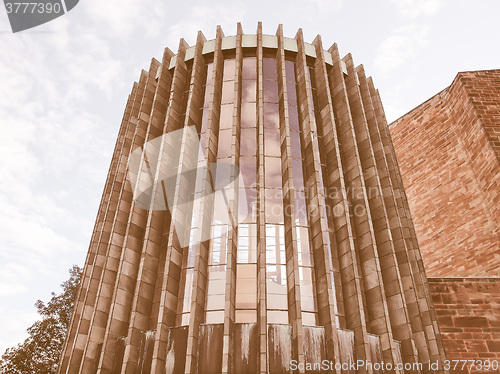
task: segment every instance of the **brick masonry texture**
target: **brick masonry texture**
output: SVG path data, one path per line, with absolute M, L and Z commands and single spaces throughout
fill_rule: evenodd
M 391 124 L 390 129 L 426 269 L 427 275 L 435 277 L 444 276 L 496 276 L 500 275 L 500 92 L 500 70 L 460 72 L 450 86 Z
M 442 335 L 448 361 L 449 360 L 487 360 L 491 362 L 495 360 L 500 363 L 500 278 L 428 278 L 429 284 Z M 498 370 L 469 371 L 465 370 L 452 370 L 451 373 L 467 373 L 471 372 L 482 373 L 498 373 Z

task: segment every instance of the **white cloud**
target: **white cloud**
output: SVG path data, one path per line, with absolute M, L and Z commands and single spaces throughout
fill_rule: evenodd
M 379 46 L 375 60 L 375 66 L 378 77 L 385 77 L 395 69 L 400 67 L 411 59 L 417 56 L 417 53 L 427 44 L 430 27 L 426 26 L 408 25 L 393 31 L 392 35 L 385 39 Z
M 31 279 L 31 273 L 29 269 L 25 265 L 21 264 L 13 263 L 8 263 L 3 266 L 0 275 L 0 279 L 7 280 L 16 278 L 21 279 Z
M 322 11 L 328 10 L 330 11 L 335 10 L 337 11 L 341 9 L 344 4 L 344 0 L 310 0 L 311 3 L 315 5 Z
M 120 33 L 129 34 L 137 27 L 144 16 L 144 1 L 134 0 L 109 0 L 105 1 L 97 0 L 88 0 L 79 4 L 79 7 L 83 7 L 90 17 L 98 22 L 103 28 L 109 26 L 113 32 Z M 161 7 L 162 2 L 154 2 L 152 6 L 154 8 Z
M 437 13 L 441 7 L 441 0 L 389 0 L 395 5 L 397 9 L 400 14 L 407 17 L 414 18 L 421 15 L 425 15 L 429 16 Z
M 221 25 L 226 36 L 236 34 L 236 26 L 237 22 L 241 21 L 245 12 L 246 5 L 241 2 L 234 2 L 234 3 L 222 5 L 218 4 L 210 5 L 203 4 L 194 6 L 190 11 L 190 17 L 187 19 L 182 19 L 168 27 L 168 34 L 167 45 L 172 49 L 176 50 L 180 39 L 183 38 L 191 45 L 195 44 L 198 30 L 202 30 L 207 39 L 211 39 L 215 38 L 216 26 Z
M 21 294 L 26 292 L 27 291 L 27 287 L 23 285 L 16 283 L 12 283 L 0 282 L 0 296 L 8 296 Z
M 28 334 L 25 330 L 37 320 L 39 316 L 34 310 L 30 312 L 14 307 L 11 307 L 6 310 L 0 310 L 0 313 L 5 317 L 0 319 L 0 331 L 3 331 L 0 335 L 0 342 L 1 352 L 3 355 L 4 349 L 16 346 L 27 338 Z

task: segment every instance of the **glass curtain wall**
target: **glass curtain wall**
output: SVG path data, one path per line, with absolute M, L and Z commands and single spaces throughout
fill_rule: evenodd
M 239 161 L 240 173 L 238 219 L 235 323 L 257 323 L 257 214 L 256 210 L 257 190 L 257 57 L 246 57 L 242 59 L 240 156 Z M 263 58 L 264 98 L 264 185 L 260 187 L 265 199 L 266 280 L 268 323 L 288 323 L 288 305 L 287 296 L 284 213 L 283 205 L 277 61 L 273 58 Z M 314 267 L 309 235 L 301 140 L 302 136 L 298 113 L 294 61 L 285 61 L 293 179 L 292 183 L 295 190 L 295 216 L 303 325 L 317 325 L 317 309 L 314 285 Z M 215 196 L 209 258 L 208 289 L 206 301 L 206 323 L 224 323 L 225 286 L 228 242 L 228 232 L 232 229 L 223 195 L 219 193 Z M 235 59 L 225 59 L 224 64 L 218 140 L 217 163 L 231 163 L 235 98 Z M 190 243 L 183 262 L 184 289 L 180 319 L 181 326 L 189 324 L 197 231 L 202 223 L 196 212 L 201 211 L 200 202 L 204 200 L 195 197 L 201 193 L 201 186 L 196 185 Z M 213 63 L 208 63 L 204 89 L 205 93 L 200 131 L 200 146 L 198 158 L 198 168 L 206 167 L 205 149 L 210 98 L 213 90 L 212 83 Z M 306 70 L 311 89 L 311 98 L 315 94 L 314 82 L 311 78 L 311 72 Z M 314 130 L 313 139 L 318 150 L 318 134 Z M 324 194 L 322 176 L 320 182 L 323 202 Z
M 253 57 L 247 57 L 243 59 L 242 72 L 241 126 L 240 147 L 240 171 L 242 175 L 243 185 L 240 185 L 239 200 L 237 259 L 235 321 L 237 323 L 257 323 L 257 246 L 256 203 L 257 191 L 256 187 L 257 159 L 257 110 L 256 106 L 257 74 L 257 59 Z
M 201 223 L 199 215 L 193 214 L 191 222 L 190 239 L 188 248 L 184 255 L 182 272 L 184 280 L 184 289 L 182 293 L 183 298 L 181 303 L 182 307 L 180 315 L 180 325 L 184 326 L 189 324 L 194 268 L 196 249 L 196 235 Z M 206 143 L 206 135 L 208 120 L 210 97 L 213 90 L 212 80 L 213 68 L 213 63 L 206 64 L 206 79 L 204 83 L 204 98 L 203 107 L 199 109 L 202 111 L 202 123 L 198 130 L 200 134 L 200 144 L 198 149 L 197 166 L 197 170 L 206 166 L 206 161 L 204 156 L 204 152 Z M 201 193 L 201 186 L 197 185 L 201 182 L 197 180 L 197 184 L 195 187 L 195 197 L 193 203 L 193 212 L 199 212 L 201 199 L 197 198 Z
M 295 64 L 291 61 L 285 61 L 286 77 L 286 81 L 288 97 L 288 108 L 290 131 L 290 138 L 292 158 L 292 162 L 293 186 L 295 190 L 295 217 L 297 241 L 299 273 L 301 298 L 302 316 L 302 321 L 304 325 L 317 325 L 317 309 L 315 297 L 314 280 L 313 257 L 311 250 L 309 238 L 307 210 L 306 205 L 303 166 L 303 160 L 301 142 L 301 132 L 299 124 L 298 115 L 295 72 Z
M 206 302 L 206 314 L 205 319 L 206 323 L 223 323 L 224 321 L 226 266 L 227 264 L 228 242 L 228 235 L 232 229 L 231 224 L 231 213 L 229 212 L 228 197 L 223 190 L 216 192 L 214 200 L 214 208 L 212 221 L 210 250 L 208 261 L 208 286 Z M 222 91 L 217 152 L 217 164 L 231 164 L 232 148 L 233 122 L 233 116 L 235 101 L 235 59 L 224 59 Z M 214 186 L 220 184 L 216 179 L 220 177 L 225 178 L 224 173 L 216 172 L 212 177 L 214 179 Z
M 333 224 L 333 217 L 329 217 L 327 209 L 326 199 L 328 192 L 325 188 L 324 180 L 323 176 L 326 171 L 326 162 L 320 151 L 320 141 L 322 141 L 322 136 L 317 127 L 315 106 L 316 98 L 316 88 L 314 76 L 314 70 L 311 66 L 306 69 L 306 80 L 308 80 L 310 89 L 309 95 L 312 99 L 313 123 L 311 127 L 313 134 L 313 139 L 314 145 L 313 149 L 316 154 L 317 158 L 321 163 L 319 171 L 319 184 L 320 192 L 319 197 L 321 200 L 323 208 L 323 215 L 326 221 L 328 231 L 328 235 L 326 235 L 326 241 L 328 252 L 328 259 L 330 267 L 330 275 L 332 286 L 335 293 L 335 288 L 334 267 L 332 259 L 332 252 L 331 243 L 333 236 L 334 229 L 331 225 Z M 335 321 L 337 326 L 340 327 L 339 318 L 338 306 L 336 297 L 334 297 Z
M 267 317 L 268 323 L 288 323 L 288 313 L 285 246 L 282 185 L 281 153 L 280 138 L 277 69 L 277 61 L 273 58 L 263 58 L 264 137 L 264 170 L 265 174 L 264 183 L 265 204 L 266 266 Z

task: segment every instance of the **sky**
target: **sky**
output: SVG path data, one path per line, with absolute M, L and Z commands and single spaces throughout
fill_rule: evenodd
M 263 22 L 263 33 L 274 35 L 279 24 L 284 24 L 284 35 L 292 38 L 301 27 L 306 41 L 312 42 L 317 34 L 321 34 L 325 50 L 333 43 L 338 43 L 341 56 L 351 53 L 356 64 L 363 64 L 380 92 L 389 123 L 396 119 L 451 84 L 458 71 L 499 69 L 500 3 L 496 0 L 351 0 L 295 0 L 213 1 L 82 0 L 67 14 L 40 27 L 12 34 L 5 10 L 0 6 L 0 181 L 0 355 L 7 348 L 23 341 L 27 336 L 26 330 L 37 318 L 35 303 L 37 299 L 49 300 L 51 291 L 60 292 L 59 285 L 69 277 L 68 270 L 73 264 L 83 265 L 127 98 L 142 69 L 148 69 L 152 57 L 161 60 L 165 46 L 176 52 L 182 37 L 192 46 L 200 29 L 208 40 L 215 38 L 216 25 L 221 25 L 226 36 L 235 35 L 237 22 L 241 22 L 245 33 L 255 34 L 259 20 Z

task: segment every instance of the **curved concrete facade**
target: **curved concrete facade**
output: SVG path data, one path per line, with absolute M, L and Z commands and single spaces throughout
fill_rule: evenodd
M 281 25 L 275 36 L 263 35 L 260 23 L 256 35 L 244 35 L 239 24 L 236 36 L 225 37 L 219 27 L 214 40 L 207 41 L 200 31 L 194 47 L 181 40 L 177 55 L 166 49 L 161 63 L 153 59 L 149 71 L 143 71 L 128 100 L 101 203 L 59 372 L 69 373 L 316 373 L 319 368 L 306 370 L 302 365 L 327 360 L 333 364 L 356 360 L 389 364 L 442 362 L 444 354 L 429 289 L 390 135 L 378 93 L 362 66 L 355 67 L 350 55 L 340 58 L 336 44 L 324 51 L 319 35 L 311 44 L 304 42 L 301 29 L 293 39 L 284 37 Z M 381 372 L 362 366 L 358 373 Z M 352 373 L 351 369 L 333 369 L 329 372 Z

